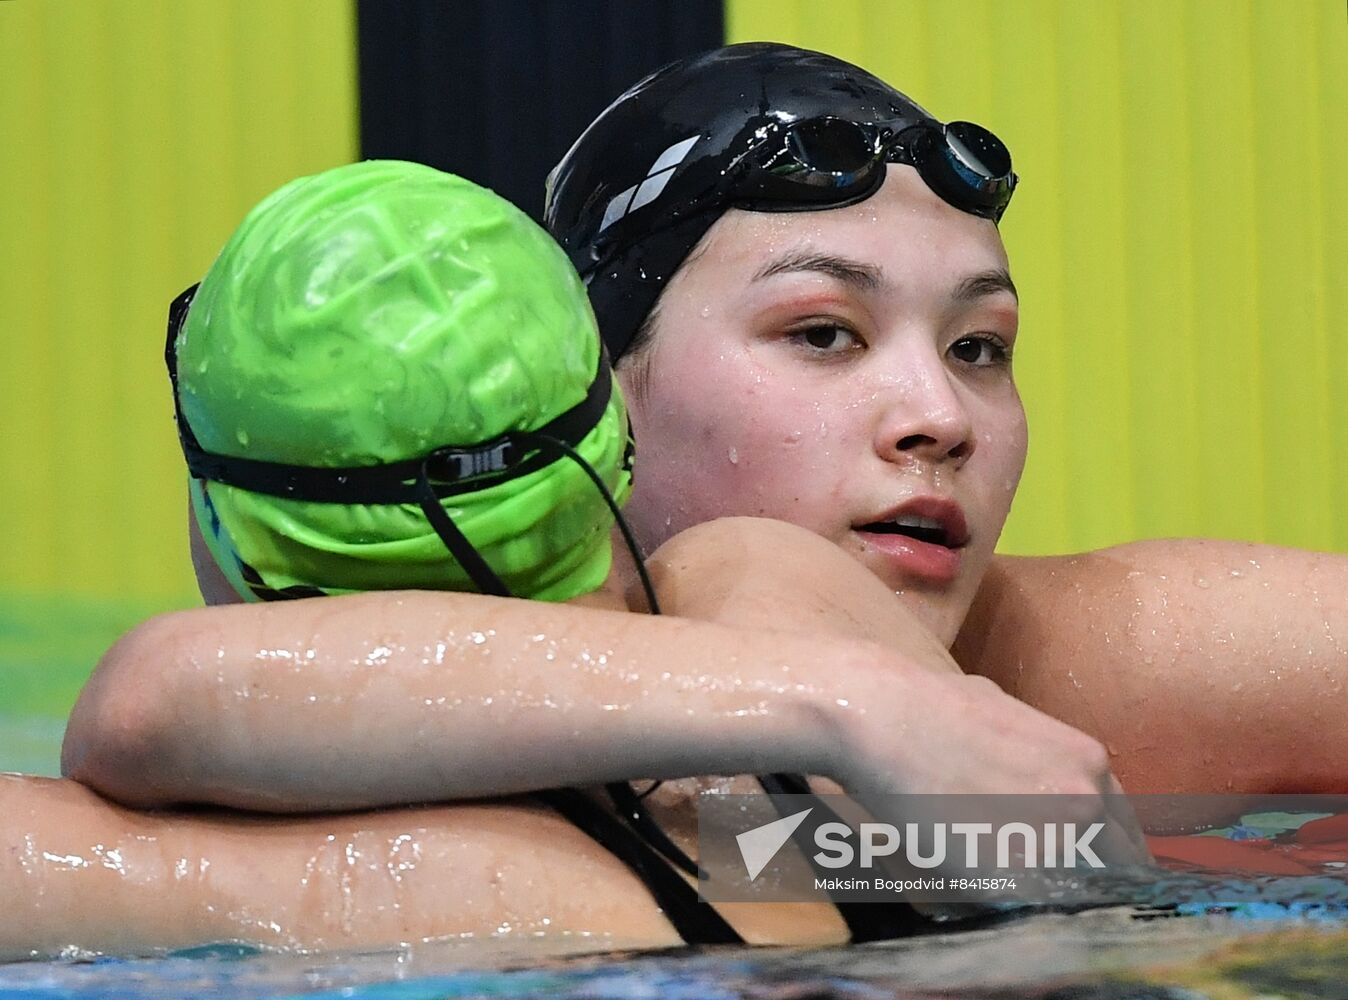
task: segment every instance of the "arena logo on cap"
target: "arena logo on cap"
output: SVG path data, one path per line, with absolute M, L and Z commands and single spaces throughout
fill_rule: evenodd
M 677 168 L 687 156 L 701 135 L 695 134 L 670 146 L 659 155 L 648 170 L 646 178 L 639 184 L 628 188 L 613 197 L 607 207 L 599 228 L 600 233 L 627 214 L 649 203 L 658 197 L 672 178 Z

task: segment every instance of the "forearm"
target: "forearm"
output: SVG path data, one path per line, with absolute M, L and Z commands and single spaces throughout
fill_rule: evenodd
M 399 593 L 181 612 L 143 626 L 106 654 L 69 721 L 64 756 L 66 773 L 119 800 L 140 806 L 190 800 L 273 810 L 333 809 L 464 798 L 638 776 L 669 777 L 708 773 L 825 769 L 832 746 L 824 715 L 848 683 L 846 644 L 800 636 L 786 637 L 710 624 L 461 594 Z
M 628 870 L 554 813 L 524 805 L 462 806 L 288 819 L 223 813 L 143 814 L 115 807 L 74 782 L 0 775 L 0 885 L 8 918 L 0 924 L 0 961 L 56 955 L 69 946 L 107 953 L 142 954 L 221 941 L 245 942 L 271 948 L 370 949 L 444 937 L 520 938 L 533 954 L 677 944 L 678 938 Z M 577 879 L 593 891 L 577 897 Z

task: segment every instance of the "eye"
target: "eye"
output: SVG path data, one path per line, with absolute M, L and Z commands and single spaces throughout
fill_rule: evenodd
M 790 338 L 815 353 L 835 355 L 859 349 L 864 345 L 857 334 L 845 326 L 830 322 L 822 322 L 793 331 L 789 334 Z
M 1011 360 L 1011 349 L 997 336 L 986 334 L 977 334 L 962 337 L 949 347 L 949 354 L 959 362 L 975 367 L 1004 367 L 1009 365 Z

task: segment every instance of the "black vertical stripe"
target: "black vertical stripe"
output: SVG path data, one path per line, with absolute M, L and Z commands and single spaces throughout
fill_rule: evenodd
M 680 0 L 670 3 L 629 0 L 358 0 L 361 156 L 415 160 L 451 171 L 492 188 L 540 219 L 545 176 L 589 122 L 620 92 L 663 63 L 723 44 L 724 20 L 721 0 Z

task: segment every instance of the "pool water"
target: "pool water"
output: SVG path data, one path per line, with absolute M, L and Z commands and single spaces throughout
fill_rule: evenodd
M 121 959 L 74 955 L 58 960 L 0 965 L 0 1000 L 73 1000 L 217 997 L 250 998 L 300 997 L 382 1000 L 483 997 L 573 998 L 748 998 L 776 1000 L 890 997 L 1013 1000 L 1263 1000 L 1281 997 L 1346 1000 L 1348 989 L 1348 858 L 1304 849 L 1304 872 L 1288 875 L 1286 865 L 1303 861 L 1294 841 L 1270 850 L 1272 874 L 1204 870 L 1193 859 L 1194 850 L 1236 851 L 1260 871 L 1265 857 L 1247 845 L 1294 838 L 1312 814 L 1247 816 L 1216 841 L 1183 838 L 1166 847 L 1174 857 L 1190 859 L 1187 868 L 1140 887 L 1136 882 L 1115 886 L 1118 898 L 1151 903 L 1068 914 L 1023 911 L 984 921 L 975 929 L 954 929 L 903 941 L 835 949 L 731 949 L 589 956 L 562 961 L 540 957 L 531 942 L 511 940 L 430 943 L 395 951 L 348 955 L 269 954 L 234 947 L 206 948 L 159 958 Z M 56 775 L 63 723 L 49 715 L 0 715 L 0 769 Z M 23 919 L 0 904 L 0 919 Z
M 0 712 L 0 771 L 10 771 L 52 777 L 59 776 L 60 747 L 64 729 L 64 720 L 45 716 L 16 716 Z
M 0 966 L 0 1000 L 73 1000 L 225 996 L 242 999 L 296 996 L 364 1000 L 426 1000 L 475 997 L 582 998 L 682 998 L 784 1000 L 898 997 L 917 998 L 955 997 L 1020 1000 L 1268 1000 L 1280 997 L 1342 999 L 1348 995 L 1348 930 L 1340 923 L 1317 923 L 1289 912 L 1276 919 L 1228 915 L 1162 918 L 1114 908 L 1071 915 L 1040 914 L 1010 920 L 996 927 L 889 943 L 830 949 L 715 949 L 657 954 L 591 957 L 519 966 L 525 956 L 487 955 L 455 945 L 432 945 L 395 952 L 321 958 L 271 955 L 203 954 L 149 960 L 24 963 Z
M 368 954 L 278 955 L 233 946 L 208 947 L 157 958 L 119 959 L 74 954 L 59 960 L 0 965 L 0 1000 L 92 1000 L 96 998 L 293 997 L 404 1000 L 474 997 L 583 998 L 744 998 L 786 1000 L 888 997 L 1011 1000 L 1246 1000 L 1348 997 L 1348 878 L 1323 865 L 1315 875 L 1253 875 L 1193 870 L 1113 887 L 1120 896 L 1153 899 L 1151 906 L 1118 906 L 1073 913 L 1017 911 L 906 940 L 845 948 L 813 949 L 726 948 L 639 954 L 602 954 L 563 960 L 542 957 L 539 942 L 515 939 L 439 942 Z

